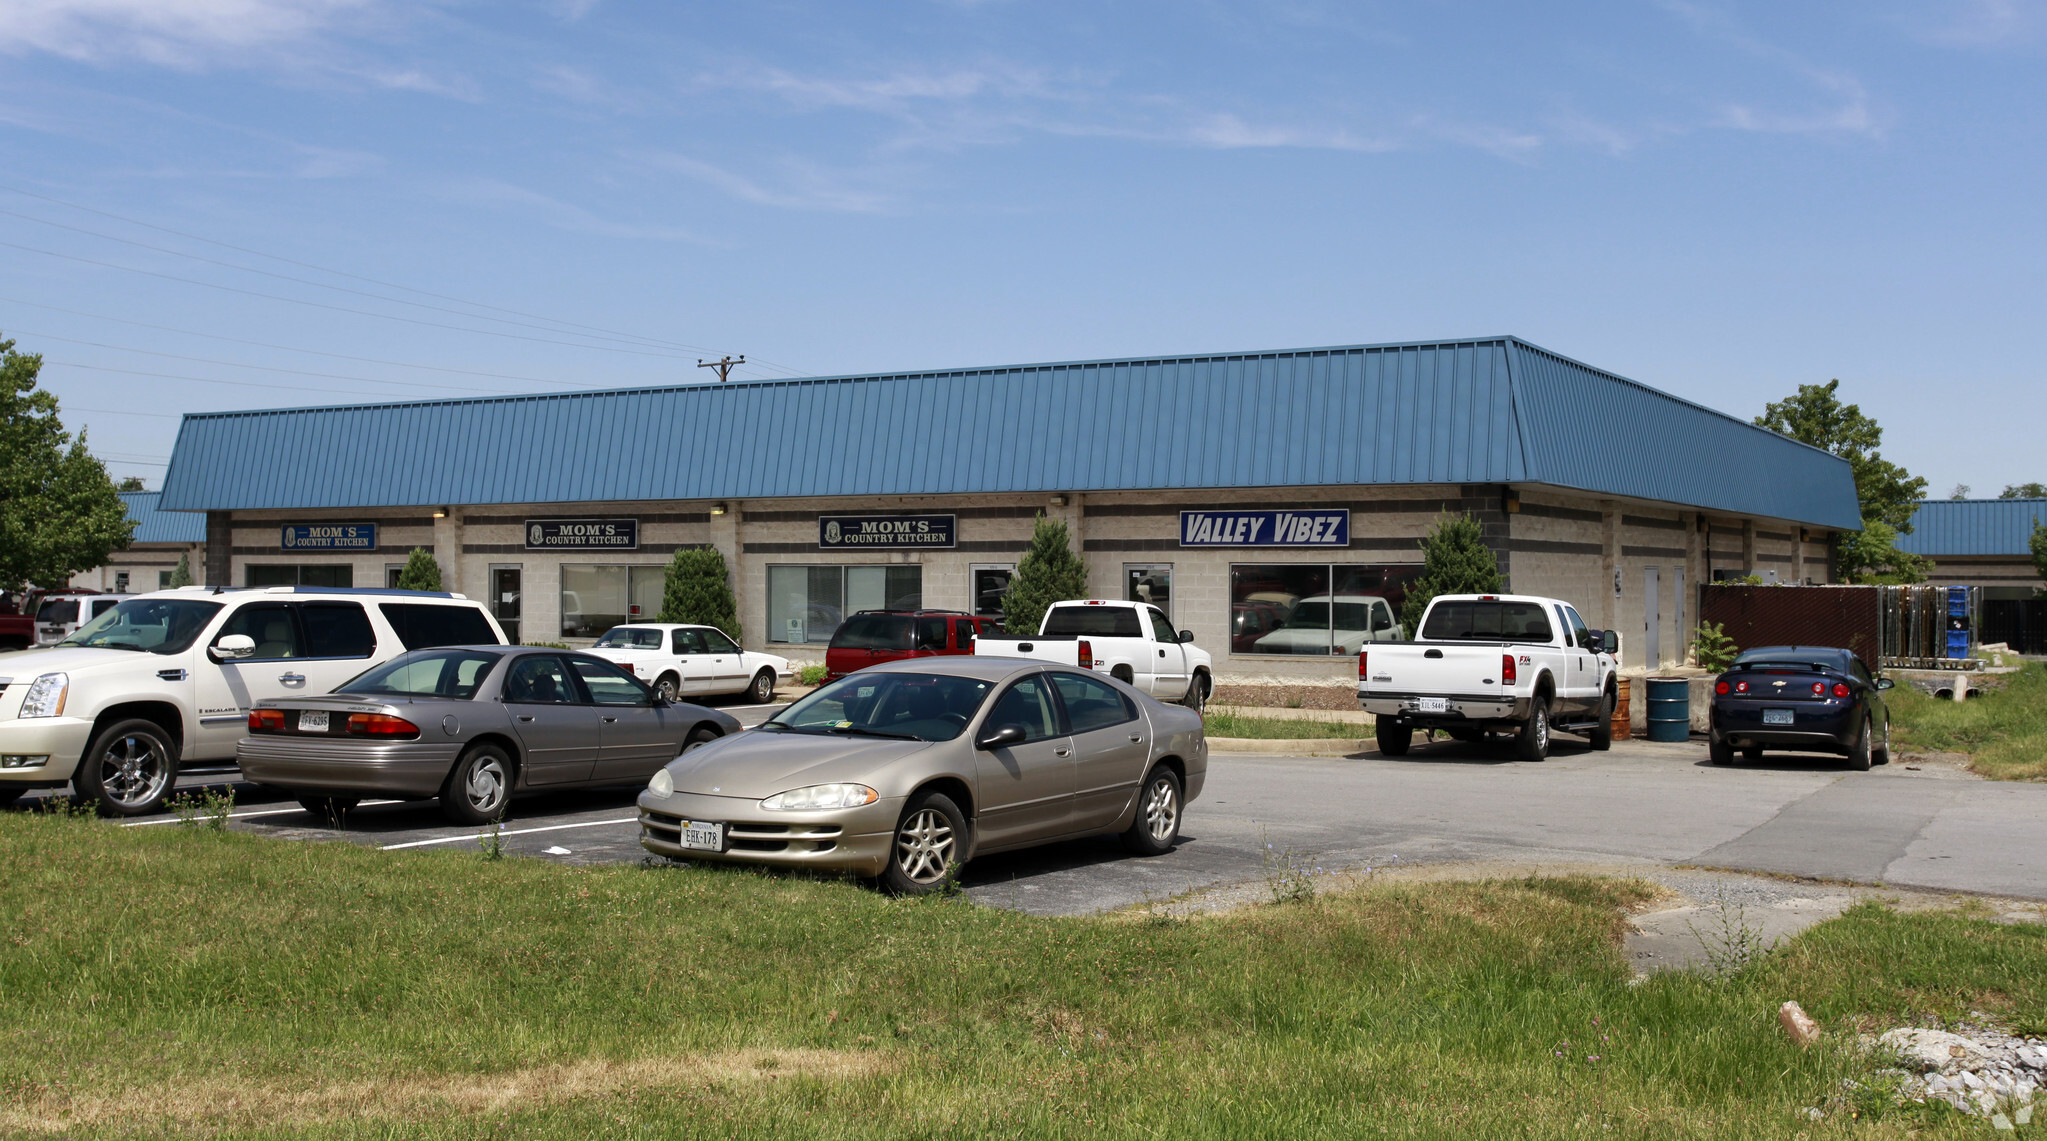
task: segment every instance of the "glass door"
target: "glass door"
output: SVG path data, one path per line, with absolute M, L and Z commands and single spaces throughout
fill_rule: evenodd
M 1126 600 L 1150 604 L 1159 608 L 1170 621 L 1172 617 L 1172 564 L 1125 564 Z
M 502 628 L 508 641 L 515 645 L 520 643 L 521 585 L 522 564 L 508 564 L 490 566 L 490 594 L 492 613 Z

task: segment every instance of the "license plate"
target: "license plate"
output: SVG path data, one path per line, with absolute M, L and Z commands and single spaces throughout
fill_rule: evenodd
M 722 852 L 725 845 L 725 823 L 719 822 L 683 821 L 681 833 L 681 845 L 686 849 Z
M 329 712 L 305 710 L 299 712 L 297 725 L 300 732 L 313 733 L 326 733 L 329 729 Z
M 1795 720 L 1795 711 L 1791 709 L 1764 709 L 1762 719 L 1764 725 L 1793 725 Z
M 1437 697 L 1422 697 L 1416 699 L 1416 711 L 1424 713 L 1447 713 L 1447 698 Z

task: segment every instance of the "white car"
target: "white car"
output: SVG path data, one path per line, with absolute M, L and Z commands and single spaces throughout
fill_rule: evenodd
M 793 670 L 787 658 L 742 649 L 715 626 L 654 623 L 613 626 L 587 652 L 623 666 L 671 700 L 695 698 L 708 695 L 745 693 L 759 705 L 772 701 L 777 684 L 793 681 Z
M 157 810 L 168 796 L 181 766 L 231 765 L 253 704 L 262 699 L 324 694 L 366 670 L 409 650 L 444 645 L 504 644 L 503 632 L 480 604 L 461 595 L 401 590 L 288 587 L 230 589 L 190 587 L 132 596 L 91 620 L 53 647 L 0 654 L 0 804 L 12 801 L 31 788 L 71 786 L 108 815 L 131 816 Z
M 1252 652 L 1286 654 L 1356 654 L 1367 642 L 1404 640 L 1404 635 L 1385 597 L 1345 594 L 1304 597 L 1294 604 L 1284 625 L 1255 642 Z

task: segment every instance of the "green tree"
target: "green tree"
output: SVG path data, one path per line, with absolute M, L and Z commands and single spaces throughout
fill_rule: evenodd
M 1930 569 L 1928 561 L 1895 548 L 1898 536 L 1912 532 L 1911 520 L 1928 482 L 1880 456 L 1882 428 L 1854 404 L 1842 404 L 1837 393 L 1841 382 L 1837 378 L 1824 385 L 1801 385 L 1793 397 L 1769 404 L 1754 423 L 1848 460 L 1859 503 L 1863 532 L 1837 532 L 1834 541 L 1835 566 L 1849 582 L 1909 583 L 1923 581 Z
M 116 489 L 121 492 L 138 492 L 146 490 L 144 482 L 139 476 L 130 476 L 122 479 Z
M 1040 511 L 1035 520 L 1030 547 L 1020 560 L 1003 599 L 1005 626 L 1011 635 L 1036 634 L 1047 610 L 1056 602 L 1085 598 L 1087 594 L 1087 574 L 1085 562 L 1071 547 L 1069 529 L 1064 521 L 1050 519 Z
M 184 587 L 193 585 L 189 552 L 185 552 L 180 555 L 178 563 L 172 574 L 168 585 L 172 588 Z
M 2047 484 L 2036 482 L 2027 482 L 2014 485 L 2007 485 L 1999 494 L 2000 499 L 2026 499 L 2047 498 Z
M 1739 648 L 1720 623 L 1700 623 L 1696 629 L 1693 646 L 1698 666 L 1713 673 L 1721 673 L 1730 668 L 1739 653 Z
M 440 592 L 443 588 L 443 578 L 441 569 L 430 551 L 421 547 L 414 547 L 410 553 L 406 563 L 398 576 L 397 589 Z
M 135 530 L 104 466 L 87 451 L 84 431 L 73 437 L 60 425 L 57 397 L 37 386 L 41 355 L 15 353 L 13 340 L 0 340 L 0 588 L 34 585 L 59 588 L 76 572 L 105 564 L 108 554 L 127 546 Z
M 1423 573 L 1409 586 L 1402 612 L 1402 622 L 1409 637 L 1414 637 L 1427 606 L 1437 595 L 1499 593 L 1504 585 L 1494 552 L 1485 543 L 1481 524 L 1470 512 L 1457 515 L 1442 515 L 1419 543 L 1424 554 Z
M 2038 575 L 2047 580 L 2047 524 L 2036 523 L 2029 540 L 2030 551 Z
M 740 640 L 741 628 L 724 558 L 721 552 L 711 546 L 677 549 L 665 573 L 663 602 L 658 621 L 712 626 L 721 630 L 736 641 Z

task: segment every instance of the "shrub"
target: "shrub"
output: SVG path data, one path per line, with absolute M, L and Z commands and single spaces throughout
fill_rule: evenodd
M 1046 611 L 1056 602 L 1084 598 L 1087 594 L 1087 572 L 1084 560 L 1072 550 L 1069 529 L 1064 521 L 1048 519 L 1042 512 L 1036 517 L 1030 547 L 1019 562 L 1003 600 L 1006 630 L 1012 635 L 1029 635 L 1037 632 Z
M 416 547 L 411 551 L 407 561 L 398 578 L 397 587 L 406 590 L 443 591 L 443 578 L 441 569 L 431 553 L 424 548 Z
M 1409 637 L 1415 635 L 1428 604 L 1438 595 L 1499 593 L 1504 585 L 1494 552 L 1485 544 L 1481 525 L 1473 515 L 1466 513 L 1459 515 L 1442 515 L 1420 544 L 1424 554 L 1424 572 L 1410 585 L 1402 611 L 1402 622 Z
M 1701 623 L 1697 628 L 1692 648 L 1699 667 L 1714 673 L 1725 672 L 1733 663 L 1740 650 L 1719 623 Z
M 181 553 L 179 561 L 170 578 L 168 585 L 172 588 L 179 588 L 193 585 L 189 552 Z
M 712 546 L 678 549 L 666 571 L 663 602 L 658 621 L 712 626 L 721 630 L 736 641 L 740 639 L 741 629 L 723 555 Z

